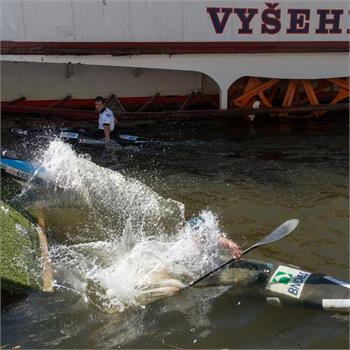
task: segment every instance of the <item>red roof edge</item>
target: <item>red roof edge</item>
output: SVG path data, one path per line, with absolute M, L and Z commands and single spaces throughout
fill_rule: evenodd
M 31 54 L 52 55 L 94 55 L 98 54 L 121 55 L 154 54 L 184 54 L 227 53 L 278 53 L 331 52 L 349 52 L 349 41 L 292 41 L 248 42 L 46 42 L 12 41 L 1 41 L 1 54 L 27 55 Z

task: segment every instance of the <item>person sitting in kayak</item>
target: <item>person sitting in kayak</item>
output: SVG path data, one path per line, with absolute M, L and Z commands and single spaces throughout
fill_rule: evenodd
M 103 97 L 99 96 L 97 96 L 94 102 L 96 111 L 99 113 L 98 127 L 99 131 L 103 132 L 105 143 L 108 144 L 111 138 L 113 132 L 115 128 L 116 120 L 114 115 L 112 111 L 108 108 L 107 108 Z
M 223 247 L 227 249 L 228 249 L 232 256 L 238 260 L 242 257 L 242 252 L 240 246 L 235 242 L 234 241 L 223 236 L 219 236 L 219 244 Z M 188 221 L 188 223 L 193 230 L 198 230 L 200 226 L 204 223 L 204 221 L 201 217 L 195 216 Z

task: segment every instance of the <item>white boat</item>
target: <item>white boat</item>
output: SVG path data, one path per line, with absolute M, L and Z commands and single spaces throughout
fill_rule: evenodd
M 347 1 L 297 1 L 283 0 L 276 3 L 267 3 L 261 0 L 251 1 L 196 1 L 172 0 L 168 1 L 56 0 L 39 3 L 33 0 L 2 0 L 2 99 L 5 112 L 26 112 L 26 108 L 93 108 L 92 100 L 96 95 L 109 96 L 115 95 L 122 114 L 124 106 L 131 111 L 145 112 L 152 105 L 169 106 L 177 103 L 180 111 L 203 106 L 207 108 L 250 108 L 258 99 L 261 107 L 292 107 L 296 105 L 334 104 L 347 101 L 349 94 L 348 84 L 349 68 L 349 5 Z

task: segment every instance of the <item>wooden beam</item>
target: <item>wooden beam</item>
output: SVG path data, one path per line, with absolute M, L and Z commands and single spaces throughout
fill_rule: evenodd
M 185 109 L 189 104 L 195 95 L 195 92 L 192 91 L 190 95 L 188 95 L 186 99 L 182 105 L 179 110 L 180 112 L 185 110 Z
M 60 100 L 57 101 L 48 106 L 48 108 L 56 108 L 63 105 L 66 101 L 70 100 L 73 97 L 70 95 L 68 95 L 66 96 Z
M 327 78 L 329 79 L 326 79 L 334 84 L 339 86 L 346 90 L 349 90 L 349 78 L 347 78 L 343 80 L 344 79 L 334 78 Z
M 258 78 L 254 77 L 249 77 L 247 83 L 241 96 L 245 96 L 246 93 L 255 88 L 259 86 L 260 82 Z M 237 102 L 236 106 L 243 108 L 249 106 L 249 103 L 252 104 L 251 101 L 252 97 L 248 96 L 243 98 L 238 102 Z M 236 97 L 237 98 L 240 96 Z
M 303 86 L 307 96 L 310 105 L 318 105 L 319 103 L 319 102 L 312 86 L 309 80 L 303 79 L 302 82 Z M 323 115 L 326 112 L 313 112 L 313 114 L 315 117 L 319 117 Z
M 289 107 L 291 106 L 295 96 L 295 94 L 297 87 L 299 81 L 295 79 L 290 79 L 292 80 L 289 80 L 287 89 L 285 95 L 283 99 L 282 106 L 285 107 Z
M 113 94 L 112 94 L 106 99 L 105 100 L 105 104 L 107 105 L 114 100 L 115 100 L 116 96 Z
M 249 100 L 256 95 L 263 96 L 264 98 L 263 92 L 276 84 L 281 80 L 279 79 L 270 79 L 270 80 L 245 92 L 244 93 L 244 94 L 234 99 L 234 104 L 240 106 L 242 102 L 242 101 L 246 101 Z M 266 97 L 264 100 L 266 100 L 265 102 L 267 101 Z
M 3 103 L 5 104 L 10 105 L 13 105 L 26 100 L 26 99 L 23 95 L 23 97 L 18 98 L 8 102 Z
M 292 102 L 293 103 L 299 82 L 299 80 L 295 79 L 290 79 L 288 83 L 288 87 L 287 87 L 285 95 L 282 102 L 282 107 L 288 107 L 292 106 Z M 287 115 L 287 113 L 281 113 L 280 112 L 279 117 L 286 117 Z
M 307 96 L 310 103 L 310 105 L 318 105 L 319 103 L 319 102 L 311 84 L 309 80 L 303 79 L 302 82 L 305 91 Z
M 138 112 L 142 112 L 146 110 L 148 106 L 152 104 L 159 95 L 160 97 L 160 93 L 158 92 L 153 96 L 142 106 L 136 111 Z
M 333 99 L 331 102 L 331 104 L 335 104 L 347 98 L 349 98 L 349 90 L 344 90 L 346 89 L 341 88 L 338 93 Z
M 115 94 L 114 96 L 114 100 L 122 112 L 125 112 L 123 113 L 127 112 L 125 108 L 121 102 Z
M 346 98 L 349 98 L 349 78 L 341 79 L 333 78 L 335 79 L 326 79 L 330 82 L 339 87 L 338 93 L 337 94 L 333 99 L 331 102 L 331 104 L 335 104 L 342 100 Z
M 202 92 L 198 91 L 197 94 L 198 95 L 205 101 L 211 105 L 215 108 L 219 108 L 219 106 L 216 102 L 212 101 L 209 97 L 203 94 Z

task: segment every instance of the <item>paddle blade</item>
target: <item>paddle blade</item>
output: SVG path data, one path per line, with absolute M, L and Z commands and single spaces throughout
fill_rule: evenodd
M 122 134 L 120 134 L 119 137 L 120 139 L 130 141 L 135 141 L 139 139 L 139 137 L 137 136 Z
M 271 243 L 280 239 L 288 235 L 297 227 L 299 223 L 299 219 L 292 219 L 285 222 L 278 227 L 263 239 L 246 249 L 242 252 L 242 256 L 243 255 L 260 246 L 267 245 L 265 244 Z M 204 275 L 193 282 L 188 286 L 190 287 L 198 283 L 215 272 L 226 266 L 232 262 L 236 260 L 236 258 L 232 258 L 220 266 Z
M 268 235 L 258 242 L 251 247 L 247 249 L 244 253 L 253 249 L 258 246 L 260 246 L 268 244 L 278 240 L 288 235 L 297 227 L 299 223 L 299 219 L 290 219 L 285 222 L 278 227 Z

